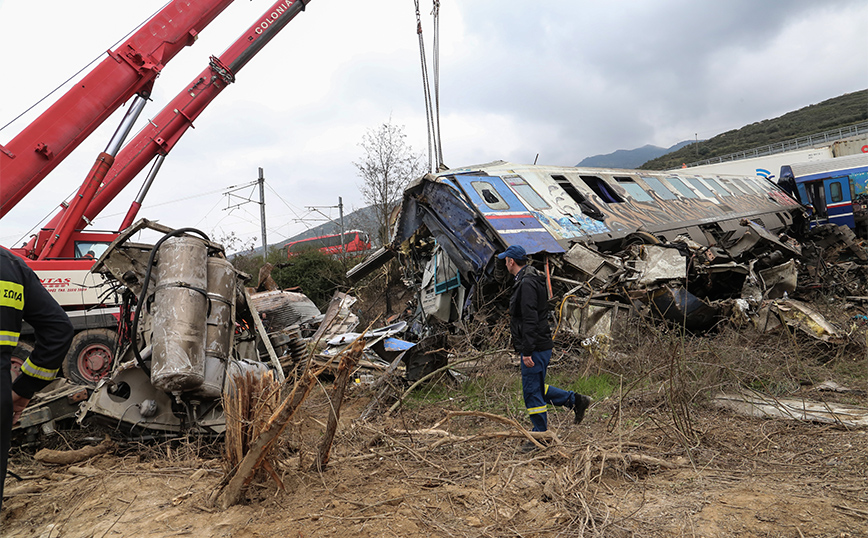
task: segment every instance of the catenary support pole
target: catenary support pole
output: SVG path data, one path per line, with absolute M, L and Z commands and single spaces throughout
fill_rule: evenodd
M 261 229 L 263 252 L 263 259 L 267 258 L 267 249 L 266 226 L 265 207 L 264 182 L 264 172 L 262 167 L 259 167 L 259 175 L 258 179 L 260 196 L 261 224 Z

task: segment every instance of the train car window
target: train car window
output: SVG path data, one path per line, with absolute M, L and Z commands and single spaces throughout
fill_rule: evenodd
M 675 194 L 658 179 L 656 177 L 648 176 L 640 176 L 659 197 L 665 200 L 670 200 L 676 198 Z
M 745 195 L 752 194 L 745 189 L 741 187 L 735 182 L 726 178 L 720 177 L 718 179 L 724 184 L 725 184 L 730 191 L 731 192 L 736 195 L 740 193 Z
M 534 209 L 539 210 L 550 209 L 550 205 L 520 176 L 506 176 L 502 178 L 509 185 L 519 194 L 522 199 Z
M 607 183 L 599 177 L 595 176 L 579 176 L 605 203 L 623 203 L 624 201 L 620 196 L 611 189 Z
M 731 193 L 725 188 L 715 179 L 706 177 L 704 180 L 710 184 L 712 189 L 721 196 L 731 196 Z
M 738 186 L 749 194 L 765 194 L 761 191 L 752 178 L 747 178 L 738 182 Z
M 754 188 L 758 193 L 763 195 L 767 194 L 770 188 L 769 185 L 771 181 L 767 179 L 757 177 L 757 178 L 752 179 L 751 183 Z
M 840 182 L 835 181 L 830 183 L 829 184 L 830 198 L 832 203 L 837 203 L 843 201 L 843 194 Z
M 471 184 L 474 189 L 490 209 L 497 210 L 506 210 L 510 209 L 509 205 L 504 201 L 491 183 L 484 181 L 472 181 Z
M 685 198 L 697 198 L 697 195 L 686 185 L 682 182 L 680 178 L 673 176 L 671 176 L 666 178 L 670 184 L 674 186 Z
M 556 182 L 579 206 L 582 213 L 590 217 L 601 221 L 605 219 L 605 215 L 583 194 L 564 176 L 560 175 L 551 175 Z
M 615 179 L 617 183 L 627 191 L 634 200 L 645 202 L 652 201 L 652 198 L 640 185 L 636 183 L 634 179 L 629 177 L 617 177 L 616 175 Z
M 686 180 L 696 189 L 706 197 L 715 197 L 714 193 L 707 187 L 696 177 L 687 177 Z

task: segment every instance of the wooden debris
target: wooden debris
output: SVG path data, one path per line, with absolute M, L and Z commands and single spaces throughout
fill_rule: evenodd
M 42 449 L 37 452 L 34 457 L 38 461 L 44 463 L 68 465 L 86 460 L 100 454 L 105 453 L 114 448 L 114 444 L 107 436 L 99 445 L 89 446 L 77 450 L 63 451 L 46 449 Z
M 236 468 L 241 462 L 253 442 L 266 427 L 268 420 L 278 407 L 280 395 L 280 385 L 274 378 L 271 371 L 263 374 L 249 371 L 232 376 L 224 402 L 224 406 L 226 418 L 225 451 L 226 460 L 230 469 Z
M 43 491 L 46 488 L 36 485 L 30 484 L 21 486 L 8 488 L 4 489 L 3 498 L 5 498 L 23 495 L 37 494 Z
M 316 380 L 316 374 L 307 369 L 299 379 L 288 396 L 284 398 L 280 405 L 271 416 L 260 434 L 250 445 L 248 452 L 244 455 L 225 487 L 217 495 L 218 504 L 225 510 L 239 501 L 244 488 L 253 477 L 255 472 L 273 447 L 278 437 L 282 433 L 297 410 L 315 384 Z
M 360 416 L 360 420 L 365 421 L 374 415 L 377 409 L 384 405 L 386 400 L 390 394 L 400 392 L 395 388 L 401 386 L 401 382 L 398 378 L 396 372 L 406 352 L 406 349 L 394 359 L 388 368 L 375 382 L 370 389 L 377 394 L 373 397 Z
M 849 406 L 841 404 L 825 402 L 817 402 L 804 399 L 792 398 L 779 398 L 743 388 L 739 393 L 719 394 L 712 398 L 712 403 L 720 407 L 727 408 L 749 416 L 768 418 L 779 418 L 812 422 L 829 423 L 848 428 L 863 428 L 868 427 L 868 410 L 864 407 Z
M 323 470 L 328 463 L 330 451 L 338 423 L 345 390 L 351 373 L 354 371 L 365 348 L 365 341 L 360 338 L 353 343 L 349 353 L 344 353 L 341 359 L 330 396 L 330 408 L 329 419 L 326 431 L 320 445 L 317 459 L 313 466 L 313 470 Z
M 102 474 L 100 470 L 90 466 L 86 467 L 70 466 L 66 471 L 73 475 L 88 477 L 93 477 Z

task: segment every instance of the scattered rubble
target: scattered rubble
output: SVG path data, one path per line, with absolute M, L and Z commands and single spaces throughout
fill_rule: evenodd
M 863 428 L 868 427 L 868 408 L 825 402 L 815 402 L 803 399 L 774 397 L 751 390 L 743 389 L 740 393 L 719 394 L 712 398 L 712 403 L 720 407 L 733 410 L 745 415 L 764 418 L 776 418 L 833 424 L 849 428 Z
M 495 255 L 510 244 L 521 244 L 546 278 L 558 329 L 585 338 L 616 335 L 619 323 L 631 316 L 658 318 L 700 334 L 725 322 L 770 331 L 786 325 L 829 344 L 844 344 L 847 334 L 824 320 L 821 314 L 801 300 L 818 292 L 844 294 L 855 300 L 868 293 L 868 253 L 850 229 L 829 224 L 805 231 L 803 209 L 771 182 L 746 184 L 747 178 L 681 178 L 660 173 L 598 169 L 591 177 L 588 170 L 520 165 L 499 162 L 426 176 L 407 188 L 390 243 L 347 274 L 357 280 L 397 256 L 405 272 L 405 284 L 417 294 L 415 315 L 409 320 L 414 338 L 457 331 L 461 322 L 473 317 L 485 303 L 502 296 L 510 285 L 507 273 Z M 659 208 L 671 213 L 668 221 L 656 220 Z M 632 211 L 633 228 L 626 224 L 625 211 Z M 747 194 L 736 201 L 721 192 Z M 700 190 L 706 199 L 696 200 Z M 664 190 L 672 196 L 657 196 Z

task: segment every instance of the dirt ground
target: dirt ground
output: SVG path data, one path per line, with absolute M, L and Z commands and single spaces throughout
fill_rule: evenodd
M 695 438 L 687 440 L 675 434 L 673 416 L 661 392 L 648 391 L 625 398 L 610 397 L 594 402 L 583 424 L 573 426 L 570 411 L 549 412 L 550 426 L 561 443 L 528 453 L 520 452 L 521 437 L 496 437 L 516 431 L 485 416 L 447 416 L 447 411 L 461 408 L 460 398 L 445 398 L 436 404 L 408 405 L 389 417 L 364 422 L 356 420 L 371 396 L 356 386 L 345 402 L 329 466 L 322 473 L 311 469 L 314 452 L 326 425 L 328 404 L 323 390 L 313 392 L 287 431 L 273 461 L 284 490 L 267 474 L 258 475 L 241 504 L 224 511 L 213 507 L 209 499 L 224 477 L 219 442 L 179 441 L 156 444 L 121 444 L 111 452 L 72 466 L 48 466 L 35 461 L 32 449 L 14 450 L 10 469 L 25 480 L 8 479 L 1 523 L 3 537 L 51 538 L 212 536 L 217 537 L 377 537 L 384 536 L 525 537 L 586 536 L 619 537 L 868 537 L 868 432 L 830 425 L 742 417 L 704 404 L 691 405 L 689 418 Z M 461 437 L 444 443 L 437 434 L 418 432 L 433 427 Z M 82 434 L 65 436 L 67 447 L 83 446 Z

